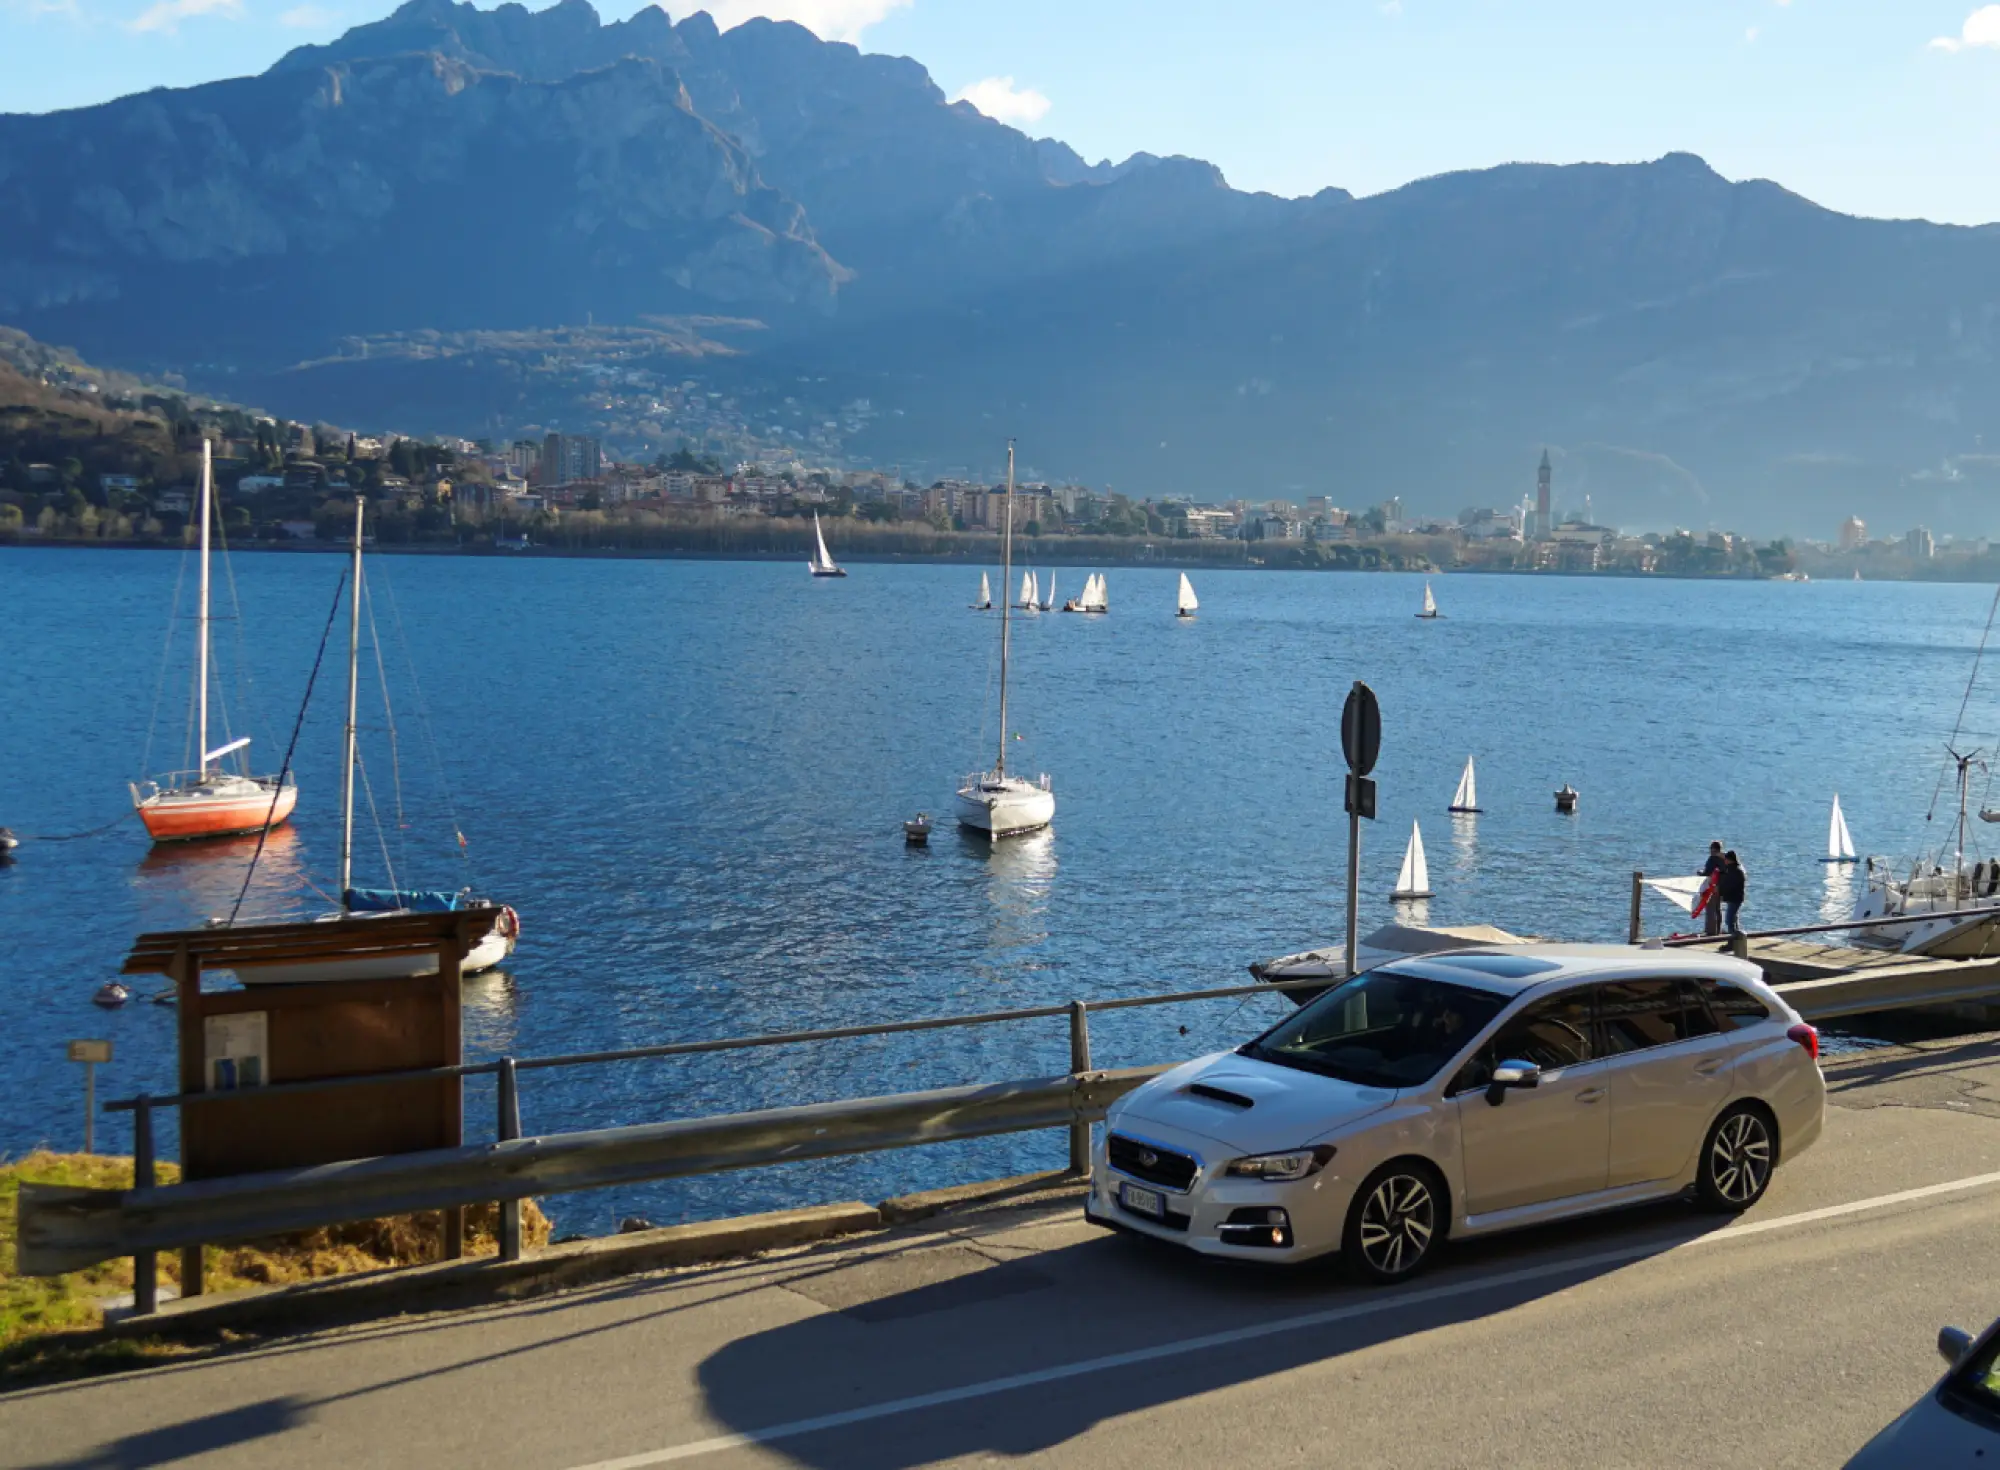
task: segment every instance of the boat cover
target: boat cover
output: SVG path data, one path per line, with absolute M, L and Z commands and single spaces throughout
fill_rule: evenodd
M 344 895 L 344 906 L 351 912 L 385 912 L 403 910 L 414 912 L 453 912 L 459 910 L 463 897 L 463 893 L 438 891 L 349 888 Z

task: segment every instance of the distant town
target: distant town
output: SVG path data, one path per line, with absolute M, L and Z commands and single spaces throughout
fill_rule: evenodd
M 803 557 L 816 515 L 841 557 L 984 559 L 1008 517 L 1005 487 L 965 478 L 916 483 L 895 472 L 816 462 L 808 450 L 724 462 L 688 442 L 643 462 L 613 459 L 597 436 L 550 432 L 506 442 L 367 434 L 284 420 L 97 378 L 79 365 L 46 358 L 20 379 L 23 408 L 0 407 L 0 543 L 180 545 L 189 539 L 201 439 L 212 442 L 221 529 L 238 545 L 313 547 L 347 535 L 355 496 L 368 498 L 368 532 L 378 544 L 423 549 Z M 1144 498 L 1076 484 L 1021 483 L 1013 499 L 1013 526 L 1028 555 L 1045 560 L 1160 560 L 1293 568 L 1509 571 L 1794 579 L 1833 577 L 1955 579 L 1994 575 L 1988 541 L 1936 538 L 1921 525 L 1889 539 L 1872 539 L 1860 518 L 1846 518 L 1831 541 L 1759 541 L 1721 530 L 1626 533 L 1594 519 L 1587 495 L 1580 506 L 1562 506 L 1547 452 L 1518 504 L 1467 507 L 1450 519 L 1410 512 L 1398 496 L 1365 507 L 1344 507 L 1325 495 L 1292 500 Z

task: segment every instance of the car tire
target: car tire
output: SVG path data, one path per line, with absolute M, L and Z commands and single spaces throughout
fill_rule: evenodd
M 1738 1214 L 1760 1201 L 1768 1186 L 1778 1158 L 1778 1133 L 1769 1113 L 1759 1105 L 1741 1102 L 1726 1109 L 1714 1122 L 1703 1143 L 1696 1180 L 1696 1197 L 1704 1208 L 1719 1213 Z
M 1352 1199 L 1343 1233 L 1341 1255 L 1345 1271 L 1354 1279 L 1366 1285 L 1390 1285 L 1412 1278 L 1433 1258 L 1448 1236 L 1450 1210 L 1443 1180 L 1434 1167 L 1420 1160 L 1410 1159 L 1388 1162 L 1368 1176 Z

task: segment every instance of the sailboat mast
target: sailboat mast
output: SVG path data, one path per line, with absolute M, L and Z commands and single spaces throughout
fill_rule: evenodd
M 199 567 L 197 680 L 198 698 L 198 755 L 201 774 L 205 777 L 209 767 L 208 707 L 210 647 L 210 530 L 212 489 L 211 445 L 205 434 L 202 446 L 202 463 L 199 493 Z
M 1014 506 L 1015 442 L 1010 438 L 1008 446 L 1007 486 L 1003 536 L 1002 618 L 999 693 L 999 748 L 995 768 L 996 774 L 1004 777 L 1007 740 L 1007 682 L 1009 647 L 1009 599 L 1006 594 L 1011 584 L 1011 539 Z
M 357 749 L 358 671 L 364 497 L 356 496 L 350 598 L 350 650 L 343 758 L 340 866 L 340 901 L 345 912 L 351 881 L 354 805 L 354 780 Z

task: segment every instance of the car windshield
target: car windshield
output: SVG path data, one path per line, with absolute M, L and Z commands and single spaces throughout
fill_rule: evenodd
M 1241 1049 L 1242 1054 L 1268 1062 L 1314 1072 L 1361 1085 L 1388 1088 L 1412 1087 L 1428 1081 L 1480 1034 L 1506 1003 L 1505 996 L 1378 968 L 1358 976 L 1329 991 Z
M 2000 1333 L 1996 1333 L 1975 1353 L 1971 1355 L 1955 1369 L 1946 1382 L 1947 1396 L 1966 1402 L 1990 1415 L 2000 1415 Z

